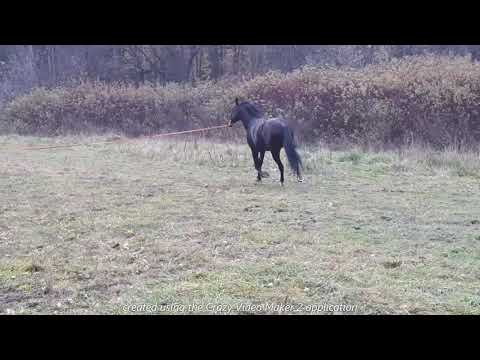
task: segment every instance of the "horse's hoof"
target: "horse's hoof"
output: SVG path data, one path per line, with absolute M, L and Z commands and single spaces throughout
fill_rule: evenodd
M 269 173 L 267 172 L 262 171 L 261 173 L 261 177 L 264 178 L 268 178 L 269 177 Z

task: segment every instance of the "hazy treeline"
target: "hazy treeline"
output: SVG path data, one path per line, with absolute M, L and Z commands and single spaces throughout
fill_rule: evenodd
M 21 134 L 59 135 L 73 133 L 90 133 L 119 132 L 129 135 L 151 134 L 169 130 L 182 130 L 225 123 L 228 119 L 236 97 L 253 101 L 263 109 L 268 116 L 283 116 L 293 123 L 302 140 L 364 144 L 378 146 L 392 146 L 420 143 L 442 148 L 447 146 L 466 147 L 476 146 L 480 140 L 480 63 L 463 56 L 422 55 L 402 58 L 357 68 L 338 68 L 315 65 L 307 65 L 290 72 L 272 71 L 242 81 L 220 80 L 200 83 L 196 85 L 172 83 L 165 85 L 145 84 L 137 86 L 132 83 L 110 83 L 103 81 L 83 81 L 77 84 L 35 89 L 28 94 L 16 97 L 5 105 L 0 112 L 0 125 Z M 212 136 L 244 136 L 240 126 L 227 132 L 214 132 Z
M 24 134 L 59 135 L 69 133 L 92 133 L 118 131 L 128 135 L 152 134 L 161 131 L 215 125 L 226 121 L 237 96 L 256 102 L 270 116 L 281 115 L 294 122 L 300 136 L 306 140 L 341 141 L 382 145 L 419 142 L 439 147 L 452 146 L 476 146 L 480 140 L 480 61 L 480 46 L 443 46 L 391 45 L 386 46 L 258 45 L 155 45 L 109 46 L 19 45 L 0 47 L 0 132 L 11 131 Z M 237 129 L 227 133 L 240 135 L 241 131 Z
M 307 64 L 360 67 L 384 61 L 393 58 L 427 53 L 468 55 L 475 59 L 480 58 L 480 46 L 460 45 L 387 45 L 326 46 L 322 45 L 133 45 L 127 46 L 101 45 L 0 45 L 0 104 L 35 87 L 52 87 L 73 80 L 99 80 L 103 82 L 126 82 L 138 86 L 148 83 L 159 85 L 174 82 L 193 84 L 209 80 L 216 81 L 223 78 L 249 78 L 273 70 L 288 72 Z

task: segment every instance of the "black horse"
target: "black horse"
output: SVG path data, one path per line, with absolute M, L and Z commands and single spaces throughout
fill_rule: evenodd
M 251 149 L 255 167 L 258 173 L 257 177 L 257 181 L 261 181 L 262 177 L 265 173 L 261 171 L 265 152 L 270 151 L 274 160 L 277 164 L 280 172 L 280 181 L 283 186 L 284 180 L 284 167 L 280 158 L 280 150 L 284 148 L 290 165 L 297 176 L 299 182 L 303 181 L 300 171 L 302 164 L 301 158 L 296 150 L 296 145 L 294 139 L 294 133 L 292 128 L 288 126 L 285 120 L 280 118 L 265 119 L 259 109 L 251 103 L 247 101 L 239 103 L 238 98 L 235 101 L 235 106 L 232 111 L 229 126 L 239 121 L 243 123 L 247 133 L 247 142 Z

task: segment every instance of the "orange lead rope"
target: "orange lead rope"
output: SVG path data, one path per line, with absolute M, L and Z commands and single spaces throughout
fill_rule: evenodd
M 134 141 L 142 139 L 151 138 L 156 138 L 160 137 L 176 135 L 192 133 L 206 131 L 214 129 L 218 129 L 223 128 L 230 127 L 230 124 L 223 125 L 210 127 L 198 129 L 166 133 L 148 136 L 144 136 L 134 139 L 123 139 L 118 137 L 112 140 L 108 140 L 101 142 L 92 143 L 86 144 L 76 144 L 64 145 L 42 146 L 36 146 L 26 147 L 20 148 L 22 147 L 16 147 L 16 149 L 27 150 L 38 150 L 58 148 L 68 148 L 78 146 L 86 146 L 104 144 L 113 143 Z

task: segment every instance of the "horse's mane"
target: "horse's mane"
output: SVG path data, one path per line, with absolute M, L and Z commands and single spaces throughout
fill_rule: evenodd
M 255 117 L 261 117 L 263 114 L 261 110 L 253 104 L 247 101 L 246 101 L 238 105 L 244 108 L 250 116 Z

